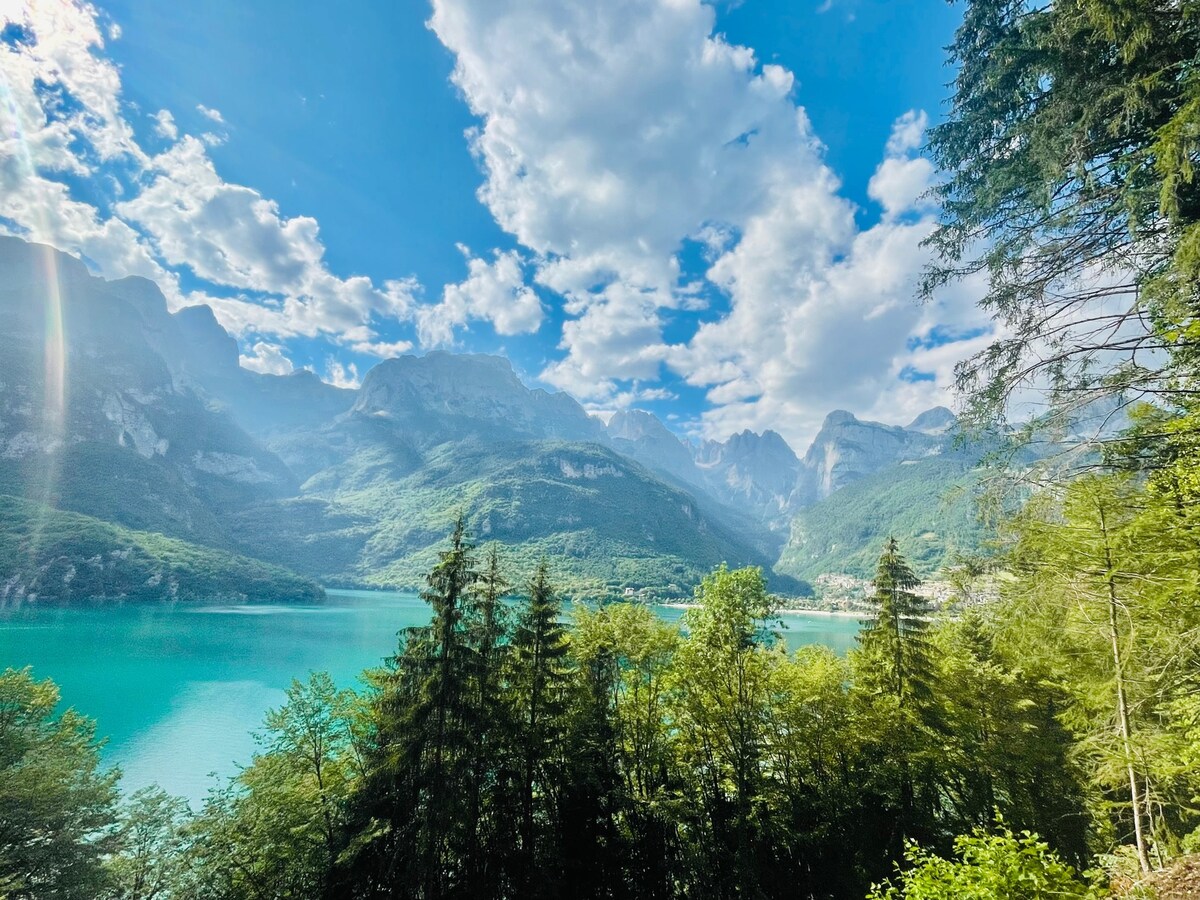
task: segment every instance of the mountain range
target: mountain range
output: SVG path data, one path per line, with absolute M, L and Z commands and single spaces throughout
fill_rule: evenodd
M 205 305 L 170 312 L 158 287 L 141 277 L 109 281 L 91 275 L 82 261 L 50 248 L 0 237 L 0 467 L 0 600 L 75 598 L 86 561 L 137 548 L 144 565 L 100 594 L 161 596 L 165 584 L 181 597 L 205 590 L 237 595 L 237 585 L 214 587 L 181 562 L 191 547 L 203 564 L 249 574 L 244 595 L 268 594 L 263 578 L 280 584 L 415 586 L 431 565 L 455 515 L 464 514 L 477 541 L 499 541 L 517 579 L 545 555 L 563 587 L 578 596 L 609 596 L 647 588 L 657 594 L 684 596 L 717 563 L 762 565 L 781 593 L 802 594 L 823 570 L 865 574 L 880 537 L 878 510 L 846 501 L 855 489 L 894 495 L 901 540 L 920 541 L 918 562 L 928 574 L 955 548 L 967 549 L 977 540 L 964 499 L 949 518 L 937 498 L 969 481 L 977 457 L 954 447 L 955 418 L 946 408 L 931 409 L 903 428 L 862 421 L 845 411 L 833 411 L 802 458 L 776 432 L 741 432 L 724 441 L 683 441 L 650 412 L 624 409 L 604 423 L 566 394 L 527 388 L 504 357 L 440 352 L 385 360 L 367 372 L 356 391 L 330 386 L 307 370 L 284 376 L 255 373 L 239 366 L 237 344 Z M 61 539 L 73 526 L 90 534 L 86 548 Z

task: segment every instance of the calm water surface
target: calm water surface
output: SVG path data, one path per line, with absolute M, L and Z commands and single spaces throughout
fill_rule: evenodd
M 100 734 L 108 736 L 105 759 L 122 767 L 126 792 L 154 782 L 196 803 L 215 782 L 249 760 L 255 748 L 253 735 L 266 711 L 282 702 L 286 685 L 314 670 L 328 670 L 341 685 L 354 686 L 359 673 L 394 652 L 398 629 L 428 622 L 429 609 L 415 594 L 330 590 L 327 601 L 318 605 L 139 605 L 93 608 L 0 610 L 0 668 L 32 666 L 35 676 L 56 680 L 65 703 L 96 719 Z M 783 617 L 788 646 L 823 642 L 841 653 L 852 645 L 858 620 L 815 613 Z M 664 619 L 678 621 L 683 610 L 657 607 Z

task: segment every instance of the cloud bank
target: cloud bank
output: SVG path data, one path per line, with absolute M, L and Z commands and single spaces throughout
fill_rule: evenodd
M 868 191 L 883 211 L 876 225 L 861 231 L 796 95 L 792 73 L 715 34 L 713 8 L 696 0 L 615 0 L 602 4 L 575 0 L 434 0 L 430 26 L 457 61 L 453 78 L 480 124 L 469 136 L 486 177 L 479 195 L 499 224 L 530 251 L 536 281 L 563 298 L 561 356 L 545 367 L 542 378 L 600 406 L 638 396 L 629 386 L 654 382 L 667 370 L 707 393 L 699 430 L 717 437 L 741 428 L 775 428 L 802 447 L 826 410 L 838 406 L 896 421 L 945 399 L 954 361 L 973 348 L 952 338 L 982 328 L 969 284 L 921 308 L 914 303 L 915 281 L 927 256 L 919 244 L 935 224 L 922 198 L 935 172 L 918 153 L 928 117 L 917 110 L 900 115 Z M 664 339 L 667 318 L 706 304 L 687 340 Z M 707 265 L 697 278 L 680 264 L 685 246 L 702 244 Z M 926 338 L 939 326 L 950 339 L 931 344 Z
M 546 350 L 540 378 L 599 409 L 672 399 L 677 382 L 703 393 L 703 409 L 683 411 L 692 431 L 719 438 L 741 428 L 774 428 L 802 448 L 831 407 L 897 422 L 946 399 L 954 363 L 985 341 L 989 324 L 974 307 L 978 285 L 961 285 L 918 307 L 913 294 L 936 213 L 923 198 L 936 174 L 919 152 L 928 117 L 902 109 L 867 191 L 879 208 L 865 229 L 826 161 L 791 73 L 715 33 L 715 10 L 699 0 L 435 0 L 428 26 L 455 58 L 453 81 L 479 124 L 466 135 L 482 171 L 478 197 L 517 247 L 475 254 L 463 247 L 467 276 L 428 294 L 413 276 L 384 279 L 332 271 L 316 219 L 288 213 L 254 187 L 225 181 L 208 151 L 216 137 L 184 133 L 170 110 L 138 111 L 122 100 L 121 73 L 105 52 L 120 33 L 87 3 L 0 0 L 0 64 L 8 104 L 0 109 L 0 228 L 77 253 L 104 276 L 142 275 L 158 281 L 173 306 L 206 302 L 241 342 L 243 364 L 263 372 L 290 372 L 295 348 L 315 339 L 334 351 L 324 365 L 327 380 L 353 385 L 358 367 L 337 352 L 382 358 L 419 347 L 469 346 L 477 324 L 500 336 L 536 335 Z M 196 106 L 211 126 L 231 127 L 218 110 Z

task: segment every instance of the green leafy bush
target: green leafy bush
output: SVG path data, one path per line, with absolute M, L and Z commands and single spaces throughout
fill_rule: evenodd
M 971 834 L 959 836 L 954 842 L 958 860 L 943 859 L 911 843 L 905 855 L 910 868 L 901 871 L 893 884 L 874 886 L 868 900 L 1049 900 L 1053 898 L 1097 898 L 1101 895 L 1085 882 L 1072 867 L 1064 863 L 1035 835 L 1027 831 L 1016 835 L 1006 829 L 992 835 L 980 829 Z

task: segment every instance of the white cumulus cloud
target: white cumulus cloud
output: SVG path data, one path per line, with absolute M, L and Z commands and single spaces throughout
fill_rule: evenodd
M 892 404 L 894 421 L 912 404 L 945 402 L 946 378 L 905 380 L 912 337 L 935 326 L 914 299 L 917 276 L 927 257 L 920 244 L 934 223 L 917 199 L 932 179 L 932 165 L 918 155 L 928 118 L 917 110 L 899 117 L 869 190 L 886 210 L 880 223 L 861 231 L 805 113 L 791 73 L 716 33 L 713 7 L 696 0 L 434 0 L 430 26 L 456 58 L 453 79 L 479 122 L 469 137 L 486 176 L 479 194 L 494 218 L 531 253 L 537 281 L 558 295 L 564 314 L 559 357 L 541 375 L 602 409 L 662 375 L 664 365 L 708 393 L 701 431 L 719 437 L 741 428 L 775 428 L 802 447 L 830 407 L 843 406 L 863 413 Z M 665 317 L 703 305 L 706 292 L 723 298 L 720 311 L 683 338 L 664 339 Z M 680 254 L 688 240 L 701 242 L 710 264 L 700 286 L 681 272 Z M 957 319 L 972 299 L 959 291 L 934 302 Z
M 218 124 L 226 124 L 223 116 L 218 109 L 208 107 L 202 104 L 198 104 L 196 108 L 203 116 Z
M 211 304 L 223 325 L 248 340 L 247 364 L 262 371 L 283 369 L 281 340 L 298 336 L 317 337 L 373 355 L 395 351 L 405 342 L 379 341 L 379 325 L 414 320 L 420 286 L 412 277 L 376 282 L 366 276 L 339 276 L 327 266 L 316 220 L 306 215 L 285 215 L 276 203 L 250 187 L 225 181 L 208 154 L 208 147 L 223 137 L 183 135 L 170 109 L 153 113 L 154 134 L 173 143 L 157 156 L 146 152 L 136 141 L 121 98 L 121 71 L 105 54 L 105 41 L 120 33 L 113 22 L 105 24 L 93 6 L 68 0 L 34 3 L 0 0 L 0 22 L 16 27 L 23 38 L 0 46 L 7 102 L 0 107 L 0 225 L 2 229 L 82 256 L 106 278 L 140 274 L 160 284 L 172 308 L 199 302 Z M 108 190 L 107 207 L 80 199 L 72 188 L 73 179 L 90 181 L 93 195 Z M 211 122 L 225 124 L 219 111 L 201 104 L 196 109 Z M 179 274 L 188 269 L 202 283 L 185 291 Z M 112 177 L 110 164 L 125 171 L 124 183 Z
M 256 372 L 267 374 L 280 375 L 291 374 L 294 370 L 294 365 L 285 355 L 285 348 L 277 344 L 260 341 L 255 343 L 248 354 L 242 354 L 239 359 L 241 366 Z
M 429 346 L 453 343 L 455 330 L 474 320 L 488 321 L 499 335 L 529 334 L 538 331 L 543 320 L 542 305 L 535 292 L 526 285 L 520 255 L 512 251 L 495 251 L 491 260 L 471 256 L 467 248 L 460 244 L 460 249 L 467 258 L 468 274 L 466 279 L 458 283 L 446 285 L 439 303 L 421 306 L 415 310 L 420 338 L 423 344 Z
M 155 131 L 160 136 L 170 140 L 174 140 L 178 137 L 179 131 L 172 114 L 169 110 L 163 109 L 157 112 L 153 117 L 155 121 Z

